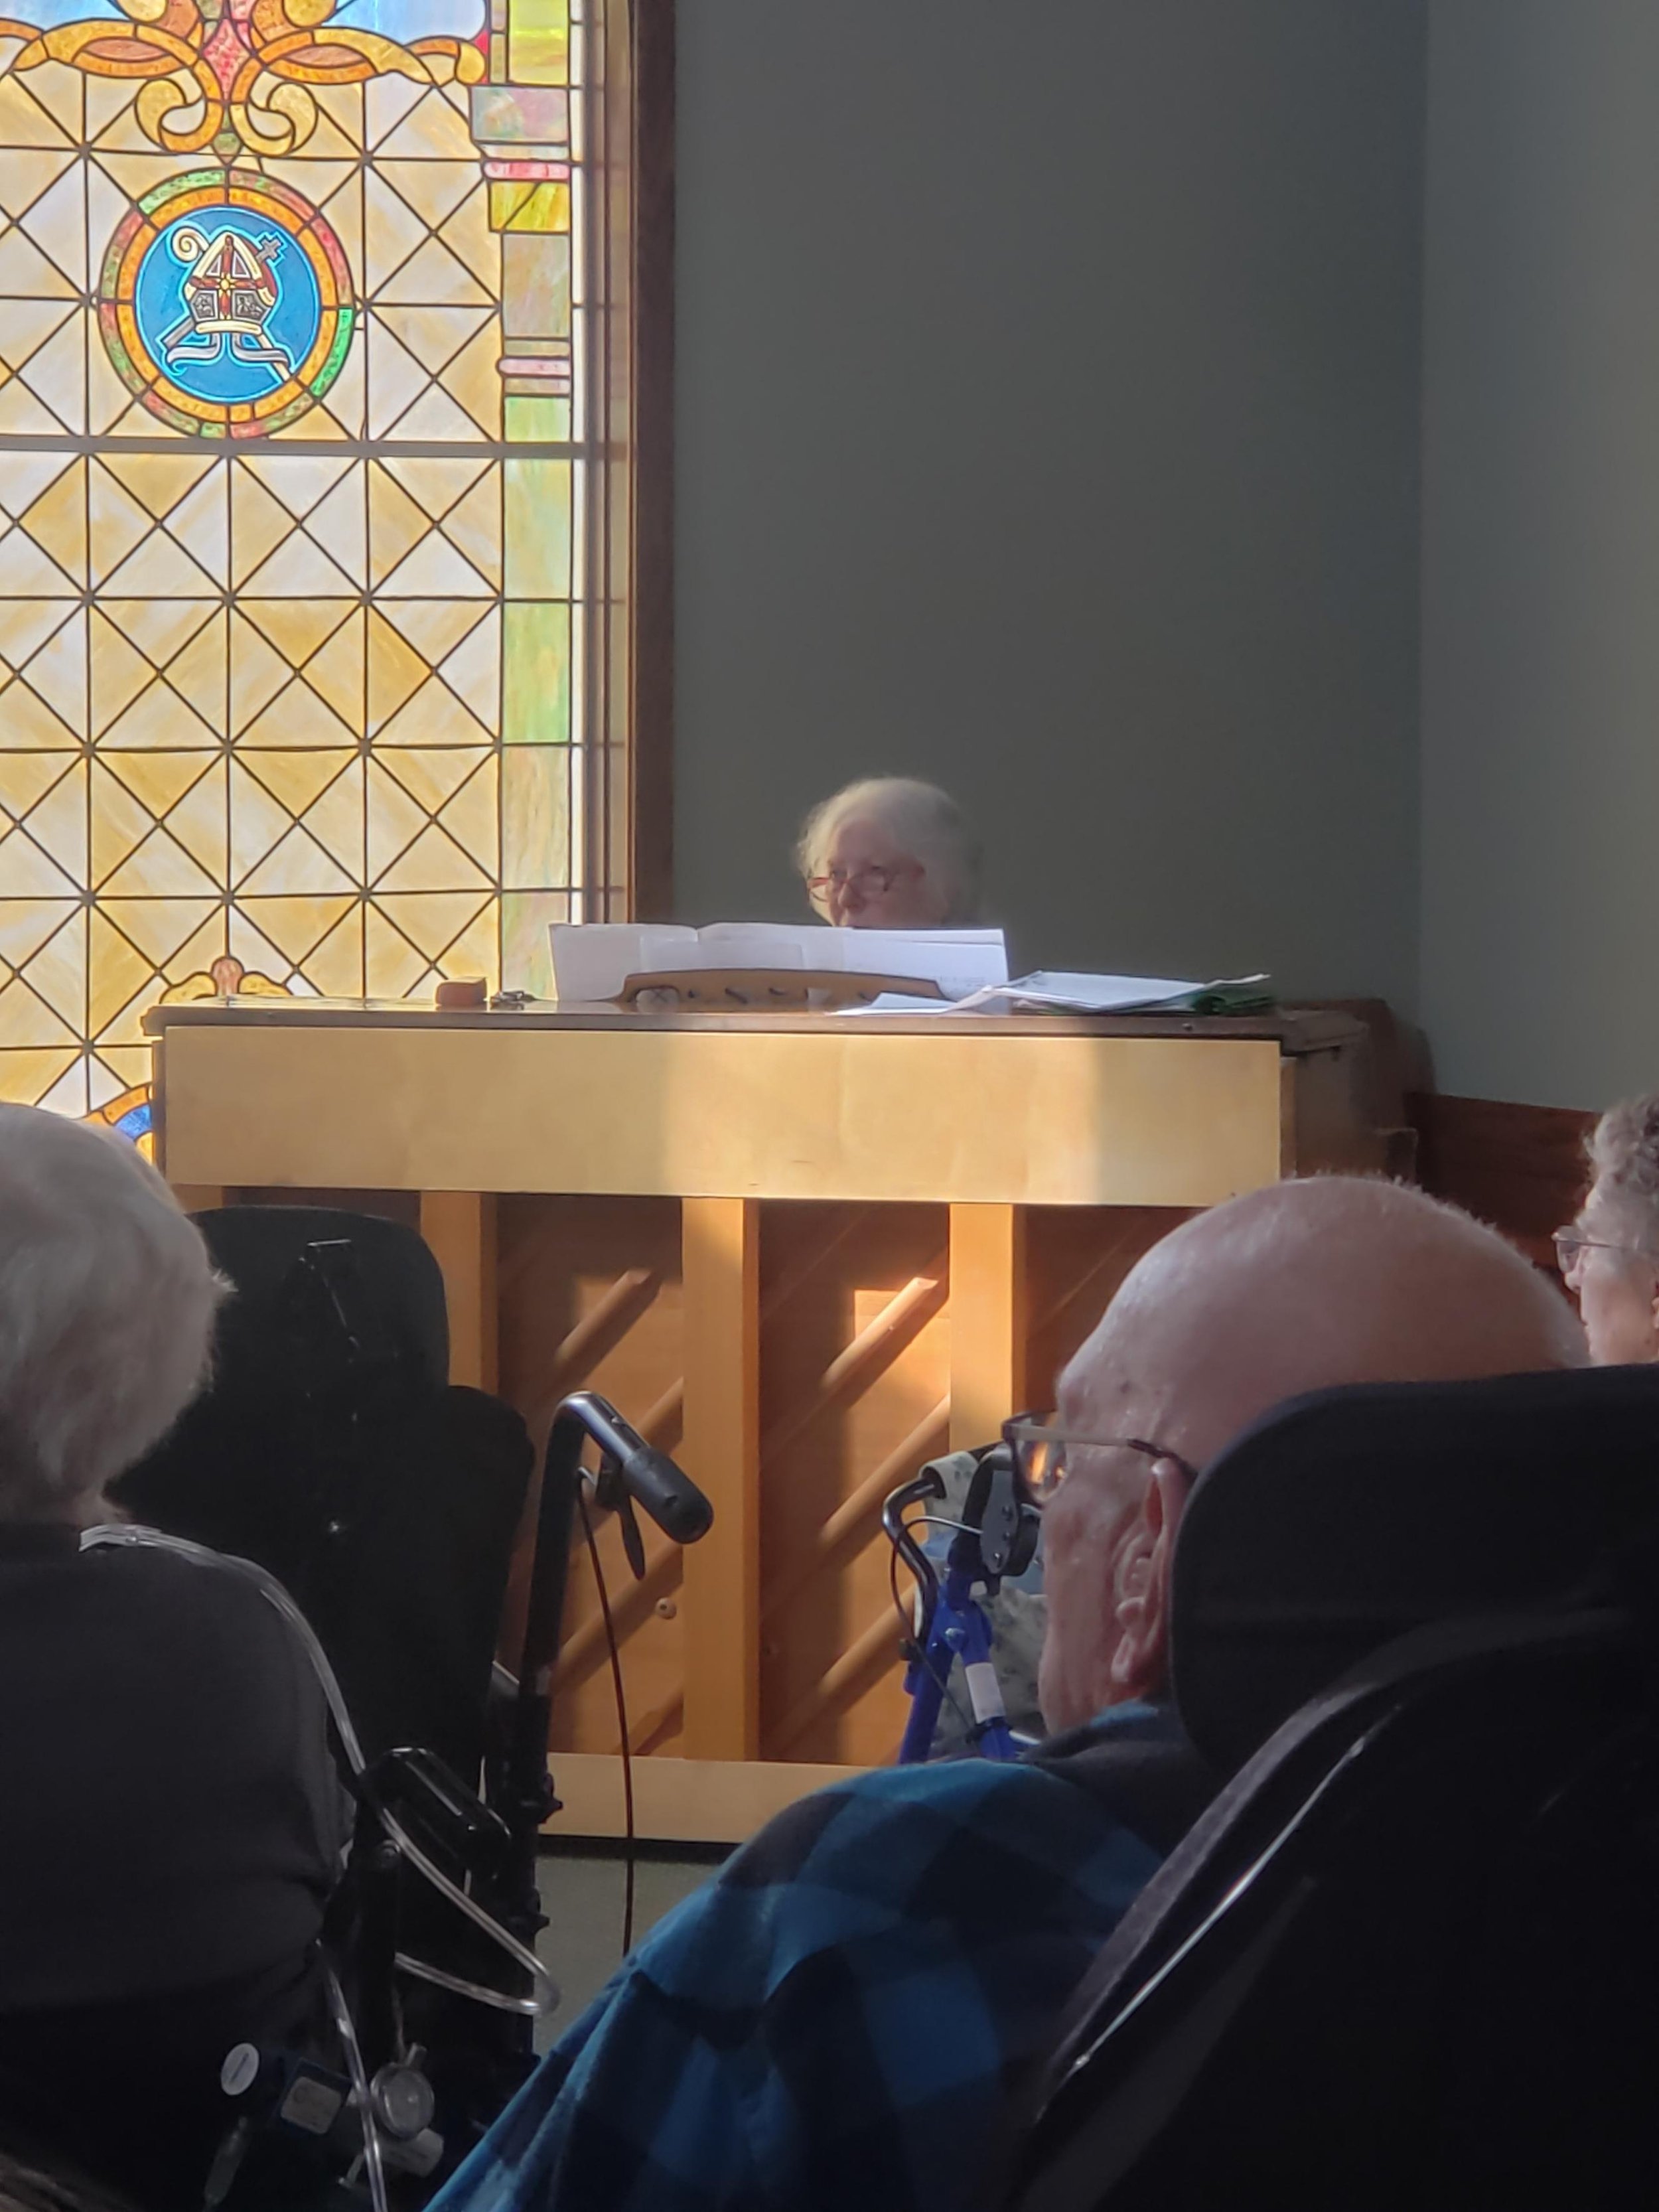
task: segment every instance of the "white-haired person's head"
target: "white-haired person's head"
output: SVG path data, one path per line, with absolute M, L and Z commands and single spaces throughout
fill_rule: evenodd
M 178 1206 L 162 1178 L 122 1138 L 38 1109 L 0 1103 L 0 1521 L 86 1524 L 99 1517 L 105 1488 L 166 1433 L 206 1377 L 216 1308 L 223 1291 L 200 1234 Z
M 1115 1703 L 1162 1695 L 1167 1681 L 1170 1566 L 1190 1481 L 1242 1430 L 1276 1404 L 1312 1390 L 1352 1383 L 1470 1379 L 1584 1364 L 1584 1333 L 1561 1293 L 1511 1245 L 1468 1215 L 1412 1188 L 1338 1175 L 1267 1187 L 1196 1216 L 1152 1248 L 1128 1273 L 1099 1325 L 1058 1382 L 1058 1426 L 1076 1443 L 1066 1454 L 1069 1473 L 1044 1516 L 1045 1577 L 1048 1611 L 1040 1702 L 1050 1729 L 1069 1727 Z
M 1577 1298 L 1594 1360 L 1599 1364 L 1650 1363 L 1659 1359 L 1659 1092 L 1617 1103 L 1601 1116 L 1586 1144 L 1591 1185 L 1576 1218 L 1555 1236 L 1558 1261 L 1568 1287 Z
M 981 848 L 956 803 L 938 786 L 907 777 L 878 777 L 856 781 L 816 806 L 806 817 L 797 846 L 797 861 L 813 908 L 836 927 L 907 928 L 970 926 L 978 917 Z

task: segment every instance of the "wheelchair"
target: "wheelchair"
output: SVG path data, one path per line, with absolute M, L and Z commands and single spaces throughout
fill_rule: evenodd
M 1608 1370 L 1454 1385 L 1378 1386 L 1322 1393 L 1277 1411 L 1231 1447 L 1194 1487 L 1177 1541 L 1170 1597 L 1174 1696 L 1190 1740 L 1227 1783 L 1136 1902 L 1077 1992 L 984 2199 L 1007 2212 L 1127 2212 L 1176 2205 L 1428 2212 L 1591 2212 L 1644 2200 L 1653 2160 L 1652 2101 L 1659 2061 L 1659 1370 Z
M 220 1313 L 212 1382 L 167 1440 L 115 1487 L 128 1522 L 87 1533 L 86 1544 L 161 1543 L 216 1571 L 250 1575 L 303 1644 L 323 1684 L 355 1826 L 345 1868 L 325 1917 L 314 2031 L 279 2051 L 240 2045 L 223 2056 L 225 2127 L 204 2201 L 228 2212 L 419 2205 L 453 2168 L 534 2068 L 534 2027 L 557 1996 L 533 1948 L 542 1915 L 536 1878 L 538 1832 L 556 1805 L 547 1769 L 549 1684 L 558 1645 L 572 1525 L 586 1500 L 621 1516 L 629 1560 L 640 1559 L 635 1502 L 679 1542 L 696 1541 L 711 1521 L 702 1493 L 594 1393 L 565 1398 L 552 1420 L 542 1474 L 527 1614 L 515 1674 L 495 1662 L 511 1549 L 528 1494 L 534 1454 L 520 1417 L 486 1394 L 449 1385 L 443 1284 L 432 1253 L 412 1231 L 380 1218 L 311 1207 L 231 1207 L 195 1217 L 218 1268 L 235 1289 Z

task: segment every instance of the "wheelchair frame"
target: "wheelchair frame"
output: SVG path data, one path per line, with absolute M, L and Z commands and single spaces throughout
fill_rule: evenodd
M 238 2045 L 227 2056 L 221 2079 L 228 2097 L 248 2101 L 229 2128 L 207 2184 L 207 2205 L 234 2204 L 239 2172 L 262 2136 L 277 2139 L 276 2176 L 254 2179 L 255 2202 L 294 2206 L 293 2177 L 302 2166 L 348 2161 L 347 2187 L 362 2168 L 374 2212 L 390 2212 L 389 2172 L 427 2178 L 443 2158 L 444 2141 L 431 2127 L 438 2106 L 420 2049 L 408 2045 L 395 1991 L 401 1974 L 504 2016 L 492 2058 L 504 2105 L 534 2066 L 534 2024 L 557 2007 L 558 1988 L 532 1948 L 544 1917 L 537 1881 L 537 1843 L 543 1823 L 558 1807 L 547 1758 L 551 1679 L 560 1640 L 572 1529 L 586 1481 L 600 1504 L 619 1513 L 629 1564 L 643 1571 L 635 1501 L 678 1542 L 696 1541 L 712 1523 L 709 1504 L 669 1457 L 647 1444 L 604 1397 L 583 1391 L 560 1401 L 545 1449 L 529 1607 L 508 1723 L 485 1748 L 483 1798 L 433 1754 L 395 1749 L 368 1764 L 332 1666 L 312 1626 L 277 1579 L 255 1563 L 143 1526 L 106 1524 L 85 1532 L 82 1548 L 149 1545 L 252 1581 L 297 1638 L 322 1688 L 358 1811 L 351 1844 L 324 1927 L 323 1984 L 346 2069 L 343 2077 L 306 2053 L 271 2053 Z M 440 1968 L 400 1948 L 398 1885 L 405 1863 L 507 1960 L 519 1986 L 497 1989 Z M 580 1462 L 590 1442 L 601 1455 L 597 1474 L 585 1475 Z M 461 1871 L 459 1881 L 438 1862 L 441 1853 Z M 355 2014 L 344 1978 L 356 1990 Z

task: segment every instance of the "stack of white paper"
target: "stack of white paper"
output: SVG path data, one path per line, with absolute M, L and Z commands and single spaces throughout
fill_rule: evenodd
M 1199 994 L 1247 990 L 1269 983 L 1267 973 L 1197 981 L 1087 974 L 1066 971 L 1038 971 L 1000 988 L 991 987 L 975 993 L 969 1002 L 975 1007 L 1024 1006 L 1088 1012 L 1126 1012 L 1177 1006 Z
M 1037 971 L 1006 984 L 975 994 L 976 1004 L 1005 1000 L 1011 1003 L 1081 1012 L 1109 1012 L 1149 1010 L 1179 1000 L 1209 987 L 1200 981 L 1063 971 Z
M 891 931 L 836 929 L 821 926 L 731 922 L 699 928 L 659 924 L 550 925 L 556 996 L 564 1005 L 614 999 L 629 975 L 684 969 L 817 969 L 911 977 L 933 981 L 952 1000 L 1007 981 L 1006 952 L 1000 930 Z
M 1147 1011 L 1177 1006 L 1200 992 L 1264 984 L 1268 979 L 1265 974 L 1207 982 L 1060 971 L 1038 971 L 1009 982 L 987 985 L 948 1005 L 885 993 L 867 1005 L 839 1010 L 847 1014 L 1005 1012 L 1018 1007 L 1083 1012 L 1113 1013 Z

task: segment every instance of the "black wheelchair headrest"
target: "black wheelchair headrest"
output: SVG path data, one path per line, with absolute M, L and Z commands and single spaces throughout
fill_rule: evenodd
M 216 1338 L 214 1389 L 232 1395 L 271 1370 L 289 1389 L 296 1361 L 333 1360 L 345 1346 L 429 1389 L 441 1389 L 448 1379 L 448 1334 L 443 1279 L 435 1257 L 416 1231 L 392 1219 L 345 1210 L 307 1206 L 232 1206 L 195 1215 L 216 1267 L 235 1288 L 220 1313 Z
M 1293 1712 L 1370 1653 L 1408 1631 L 1443 1620 L 1556 1606 L 1595 1586 L 1659 1519 L 1659 1366 L 1520 1375 L 1474 1382 L 1368 1385 L 1314 1393 L 1275 1408 L 1232 1443 L 1205 1471 L 1185 1505 L 1172 1566 L 1170 1641 L 1174 1697 L 1192 1741 L 1221 1772 L 1232 1772 Z

